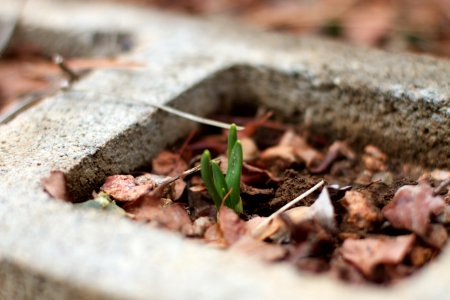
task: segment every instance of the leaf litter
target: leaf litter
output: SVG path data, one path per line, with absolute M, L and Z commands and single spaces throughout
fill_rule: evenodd
M 448 170 L 428 170 L 404 164 L 390 157 L 374 145 L 367 145 L 360 154 L 343 140 L 327 141 L 294 126 L 264 117 L 248 118 L 222 116 L 224 121 L 228 118 L 240 118 L 242 124 L 251 126 L 239 132 L 244 154 L 240 191 L 244 212 L 238 213 L 222 204 L 219 209 L 213 202 L 199 174 L 200 154 L 208 148 L 224 174 L 227 168 L 227 130 L 210 128 L 189 136 L 185 141 L 159 153 L 140 173 L 107 176 L 98 193 L 93 192 L 93 199 L 75 205 L 80 208 L 98 209 L 154 226 L 178 232 L 188 238 L 200 241 L 211 247 L 225 249 L 270 263 L 285 262 L 302 271 L 322 273 L 356 284 L 371 283 L 386 285 L 395 283 L 417 271 L 437 256 L 447 242 L 450 222 L 449 186 L 446 182 L 450 176 Z M 64 173 L 60 171 L 52 171 L 50 177 L 42 180 L 43 187 L 52 197 L 71 202 Z M 276 134 L 268 140 L 265 131 Z

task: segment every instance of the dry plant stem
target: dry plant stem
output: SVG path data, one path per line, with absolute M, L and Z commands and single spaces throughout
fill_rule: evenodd
M 437 186 L 433 192 L 434 195 L 438 195 L 444 192 L 447 187 L 450 186 L 450 178 L 445 179 L 447 180 L 442 181 L 438 187 Z
M 225 129 L 229 129 L 230 128 L 230 124 L 218 121 L 205 118 L 188 113 L 166 106 L 152 103 L 150 105 L 162 110 L 189 120 L 199 123 L 217 127 Z M 240 126 L 236 126 L 237 130 L 242 130 L 245 128 Z
M 321 181 L 311 188 L 302 194 L 285 205 L 271 215 L 257 226 L 252 233 L 253 237 L 258 238 L 261 234 L 263 230 L 264 229 L 268 226 L 273 219 L 282 213 L 290 208 L 301 200 L 308 196 L 319 188 L 324 184 L 324 180 L 321 180 Z
M 116 94 L 116 95 L 94 91 L 83 90 L 79 89 L 72 89 L 69 91 L 65 91 L 68 93 L 74 93 L 78 92 L 88 94 L 100 95 L 117 98 L 119 96 L 125 98 L 130 98 L 134 101 L 142 104 L 151 106 L 162 110 L 174 115 L 202 124 L 208 125 L 225 129 L 229 129 L 231 125 L 227 123 L 214 120 L 202 117 L 196 115 L 181 111 L 177 109 L 163 105 L 154 103 L 150 103 L 139 98 Z M 244 130 L 244 127 L 240 126 L 235 126 L 238 131 Z
M 76 73 L 70 68 L 69 68 L 65 62 L 63 57 L 59 54 L 55 54 L 53 57 L 53 61 L 64 73 L 69 78 L 69 82 L 71 82 L 71 83 L 79 79 L 81 77 Z

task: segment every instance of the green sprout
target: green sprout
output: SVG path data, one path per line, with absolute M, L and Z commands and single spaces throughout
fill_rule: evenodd
M 232 209 L 237 213 L 242 213 L 243 211 L 242 201 L 240 195 L 240 181 L 242 169 L 243 159 L 242 145 L 237 138 L 237 128 L 235 124 L 232 124 L 229 129 L 228 144 L 228 165 L 225 177 L 216 162 L 211 160 L 211 156 L 208 150 L 204 151 L 201 158 L 201 177 L 218 211 L 223 204 Z

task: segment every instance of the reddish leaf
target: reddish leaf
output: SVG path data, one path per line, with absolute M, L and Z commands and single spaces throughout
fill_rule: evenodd
M 435 248 L 439 250 L 443 248 L 446 243 L 448 238 L 448 234 L 447 231 L 443 225 L 439 224 L 430 224 L 428 228 L 427 233 L 421 237 L 426 243 Z
M 386 162 L 387 160 L 387 156 L 381 150 L 376 147 L 372 145 L 367 145 L 364 149 L 365 154 L 362 156 L 362 160 L 366 169 L 373 172 L 383 172 L 387 170 Z
M 57 171 L 52 171 L 48 177 L 41 179 L 41 183 L 44 187 L 44 190 L 51 196 L 56 199 L 62 200 L 68 202 L 72 202 L 72 199 L 67 189 L 67 182 L 65 174 L 61 171 L 55 170 Z
M 347 209 L 348 213 L 345 219 L 347 223 L 359 229 L 369 229 L 377 222 L 381 221 L 382 217 L 380 211 L 375 206 L 371 204 L 367 198 L 363 193 L 356 191 L 347 191 L 342 201 L 343 206 Z
M 158 213 L 154 220 L 160 225 L 168 229 L 173 230 L 180 230 L 187 224 L 191 225 L 191 221 L 184 207 L 180 203 L 175 203 L 164 208 Z
M 389 5 L 389 1 L 374 1 L 351 11 L 344 20 L 345 32 L 345 36 L 350 40 L 358 44 L 373 46 L 378 44 L 387 35 L 394 24 L 395 11 L 394 8 Z
M 224 238 L 229 245 L 231 245 L 238 241 L 242 236 L 246 234 L 247 230 L 246 223 L 240 219 L 238 215 L 231 209 L 225 206 L 221 206 L 219 213 L 219 224 Z
M 313 173 L 321 173 L 325 171 L 340 157 L 344 157 L 350 160 L 354 160 L 356 157 L 355 153 L 351 150 L 345 142 L 339 141 L 335 141 L 329 148 L 327 153 L 322 161 L 316 166 L 309 169 Z
M 406 235 L 393 238 L 369 238 L 358 240 L 346 239 L 343 244 L 340 251 L 344 258 L 352 263 L 367 276 L 371 276 L 375 266 L 382 264 L 397 264 L 401 262 L 409 251 L 410 251 L 415 239 L 414 235 Z
M 424 236 L 427 232 L 431 215 L 437 215 L 445 210 L 445 203 L 441 196 L 433 196 L 433 188 L 426 184 L 421 184 L 416 186 L 407 185 L 400 188 L 395 194 L 393 199 L 383 209 L 383 214 L 395 228 L 406 229 L 416 233 L 421 236 Z
M 152 172 L 156 174 L 161 175 L 172 176 L 177 175 L 183 172 L 187 169 L 187 165 L 185 161 L 181 158 L 179 154 L 168 151 L 163 151 L 159 153 L 157 157 L 152 160 Z
M 135 178 L 130 175 L 115 175 L 107 177 L 104 184 L 100 189 L 118 201 L 134 201 L 153 190 L 156 186 L 155 182 L 149 179 L 145 184 L 139 185 Z
M 145 222 L 149 222 L 155 219 L 161 211 L 161 197 L 157 195 L 151 193 L 143 196 L 138 200 L 134 202 L 127 202 L 124 207 L 127 212 L 133 215 L 135 220 Z M 131 203 L 128 205 L 126 204 Z

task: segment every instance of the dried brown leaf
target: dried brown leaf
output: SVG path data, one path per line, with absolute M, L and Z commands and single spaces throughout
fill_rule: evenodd
M 68 202 L 72 202 L 72 199 L 68 191 L 67 186 L 67 180 L 65 174 L 61 171 L 55 170 L 51 171 L 49 176 L 45 178 L 41 179 L 41 183 L 44 187 L 44 190 L 51 196 L 56 199 L 62 200 Z
M 153 190 L 156 186 L 155 182 L 151 180 L 146 181 L 146 183 L 139 186 L 134 177 L 130 175 L 116 175 L 107 177 L 104 184 L 100 189 L 111 196 L 117 201 L 134 201 Z
M 381 213 L 378 208 L 375 207 L 364 194 L 358 191 L 347 191 L 342 201 L 343 206 L 347 209 L 348 213 L 345 218 L 345 221 L 349 224 L 359 229 L 370 229 L 376 223 L 381 221 L 382 217 Z
M 430 216 L 439 214 L 443 212 L 445 208 L 445 203 L 442 197 L 438 196 L 433 196 L 433 188 L 426 184 L 421 184 L 416 186 L 407 185 L 400 188 L 395 194 L 393 199 L 382 210 L 383 214 L 395 228 L 411 230 L 421 236 L 424 236 L 427 232 L 430 222 Z
M 257 146 L 253 139 L 246 137 L 240 138 L 240 140 L 242 145 L 243 153 L 243 159 L 244 161 L 248 161 L 253 160 L 258 157 L 259 153 L 258 147 Z
M 133 202 L 127 202 L 126 204 L 131 203 L 124 207 L 127 212 L 133 215 L 135 220 L 145 222 L 150 222 L 154 220 L 162 210 L 161 201 L 161 197 L 156 195 L 151 194 L 147 194 L 143 196 L 137 201 Z
M 239 217 L 233 210 L 225 206 L 221 206 L 219 213 L 219 220 L 220 228 L 223 234 L 224 238 L 229 245 L 231 245 L 238 241 L 241 237 L 247 233 L 246 223 L 242 220 Z
M 321 173 L 326 171 L 338 158 L 343 157 L 347 158 L 349 160 L 354 160 L 356 157 L 355 153 L 348 147 L 347 143 L 340 141 L 335 141 L 329 148 L 324 158 L 320 162 L 317 166 L 310 167 L 310 171 L 313 173 Z M 317 161 L 317 158 L 314 160 Z
M 352 263 L 365 275 L 370 277 L 374 269 L 377 265 L 384 264 L 391 265 L 400 263 L 411 249 L 415 239 L 414 235 L 406 235 L 393 238 L 368 238 L 359 240 L 347 239 L 344 242 L 340 250 L 343 258 Z
M 186 224 L 190 225 L 191 221 L 187 213 L 185 208 L 180 203 L 176 203 L 163 208 L 156 216 L 154 220 L 161 226 L 171 230 L 178 231 L 182 229 Z
M 152 161 L 152 172 L 159 175 L 172 176 L 180 174 L 187 169 L 187 163 L 182 159 L 178 153 L 174 153 L 169 151 L 161 151 Z

